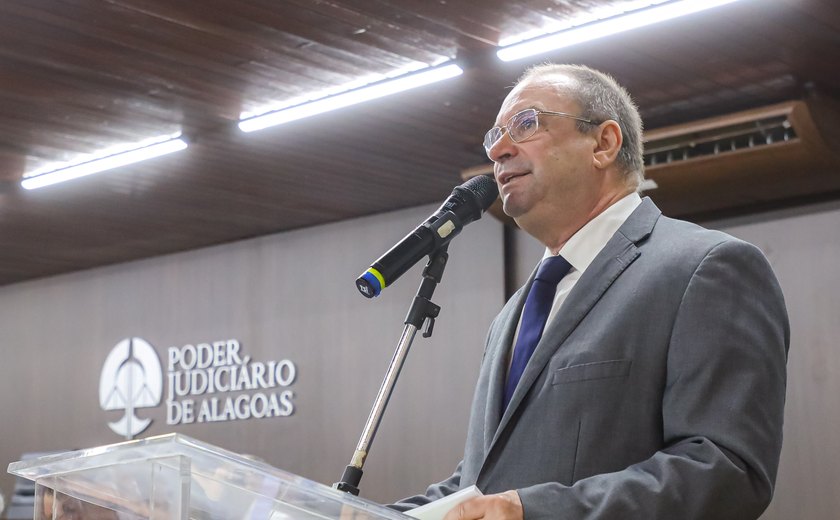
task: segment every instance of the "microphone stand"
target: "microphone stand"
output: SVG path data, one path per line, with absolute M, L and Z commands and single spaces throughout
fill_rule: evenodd
M 426 328 L 422 334 L 426 339 L 433 334 L 434 322 L 441 308 L 430 300 L 443 275 L 448 260 L 447 243 L 429 255 L 429 260 L 423 271 L 421 284 L 405 319 L 405 327 L 378 393 L 350 463 L 345 469 L 340 481 L 334 484 L 333 488 L 356 495 L 360 494 L 358 486 L 363 475 L 363 467 L 367 456 L 398 377 L 417 331 L 426 323 Z

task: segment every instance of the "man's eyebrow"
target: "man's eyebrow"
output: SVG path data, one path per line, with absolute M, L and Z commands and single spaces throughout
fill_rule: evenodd
M 512 117 L 516 115 L 525 110 L 532 109 L 540 111 L 547 110 L 540 104 L 531 104 L 533 105 L 526 106 L 519 109 L 514 112 L 504 120 L 505 123 Z M 494 122 L 494 127 L 502 126 L 502 123 L 496 119 Z

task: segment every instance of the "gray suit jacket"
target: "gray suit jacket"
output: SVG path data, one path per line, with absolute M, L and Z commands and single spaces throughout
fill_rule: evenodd
M 526 520 L 594 519 L 756 519 L 770 502 L 781 448 L 789 327 L 781 289 L 766 259 L 756 247 L 722 233 L 664 217 L 649 199 L 644 200 L 580 277 L 555 320 L 548 325 L 504 414 L 501 405 L 509 349 L 531 280 L 509 300 L 490 328 L 472 408 L 464 456 L 452 477 L 392 506 L 405 511 L 475 483 L 486 494 L 516 489 L 522 501 Z

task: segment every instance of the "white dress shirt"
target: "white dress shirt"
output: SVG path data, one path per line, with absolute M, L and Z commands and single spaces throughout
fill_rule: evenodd
M 546 328 L 555 317 L 572 289 L 586 269 L 615 233 L 641 203 L 641 198 L 638 193 L 633 192 L 611 205 L 576 232 L 560 249 L 559 254 L 569 262 L 571 269 L 558 284 L 552 306 L 546 324 Z M 521 324 L 521 316 L 514 336 L 513 345 L 516 344 Z M 553 256 L 550 250 L 546 249 L 543 259 Z

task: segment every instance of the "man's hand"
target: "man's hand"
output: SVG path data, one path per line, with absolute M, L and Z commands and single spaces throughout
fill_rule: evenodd
M 463 502 L 448 512 L 443 520 L 476 520 L 480 519 L 491 520 L 523 520 L 523 508 L 518 493 L 512 490 L 500 494 L 496 494 L 473 498 Z

